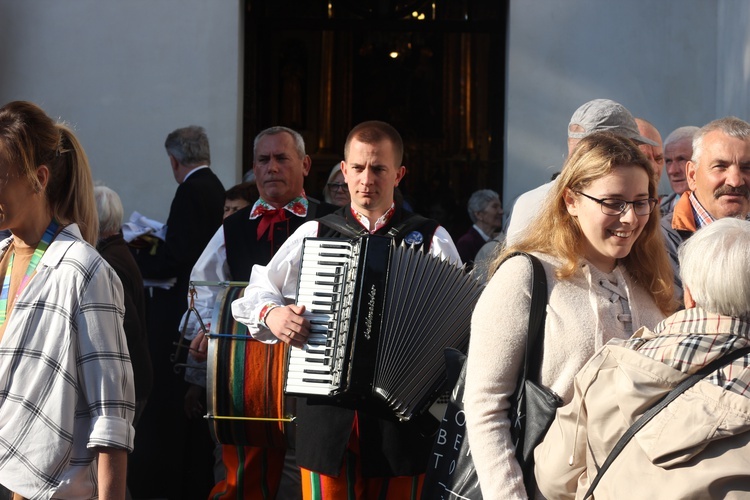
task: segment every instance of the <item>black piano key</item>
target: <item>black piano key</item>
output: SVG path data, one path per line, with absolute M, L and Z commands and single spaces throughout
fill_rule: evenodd
M 349 254 L 341 253 L 323 252 L 318 253 L 318 257 L 322 258 L 329 257 L 345 259 L 347 259 L 351 256 Z
M 306 357 L 305 360 L 305 362 L 322 364 L 326 364 L 328 360 L 326 359 L 314 358 L 310 358 Z
M 329 384 L 331 380 L 325 379 L 314 379 L 304 378 L 303 377 L 302 382 L 307 383 L 314 383 Z
M 340 266 L 341 264 L 340 262 L 332 261 L 318 261 L 317 264 L 321 266 Z
M 321 300 L 313 300 L 311 303 L 312 305 L 317 306 L 332 306 L 330 305 L 336 302 L 330 300 L 325 302 Z M 330 309 L 333 310 L 333 309 L 334 308 Z

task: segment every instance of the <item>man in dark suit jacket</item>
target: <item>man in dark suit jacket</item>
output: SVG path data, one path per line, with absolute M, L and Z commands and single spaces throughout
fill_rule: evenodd
M 210 153 L 208 139 L 202 127 L 191 126 L 175 130 L 166 138 L 165 145 L 174 177 L 179 185 L 171 205 L 166 225 L 167 229 L 165 241 L 157 244 L 156 248 L 148 252 L 138 252 L 138 263 L 145 278 L 163 279 L 175 277 L 186 284 L 192 268 L 208 242 L 222 221 L 225 190 L 220 180 L 210 169 Z M 181 308 L 185 294 L 180 297 Z
M 189 456 L 195 446 L 210 451 L 213 444 L 203 424 L 191 430 L 191 424 L 184 415 L 182 399 L 187 387 L 184 381 L 174 373 L 170 359 L 174 343 L 179 337 L 179 323 L 185 308 L 185 298 L 188 294 L 190 271 L 210 239 L 222 222 L 225 193 L 222 183 L 210 168 L 210 152 L 208 139 L 203 127 L 189 126 L 174 131 L 167 136 L 165 146 L 174 177 L 179 185 L 171 204 L 164 241 L 159 240 L 154 246 L 136 251 L 136 260 L 144 279 L 176 279 L 175 284 L 169 289 L 153 287 L 147 292 L 147 307 L 149 339 L 154 371 L 154 387 L 148 410 L 144 414 L 139 430 L 140 437 L 138 459 L 132 461 L 131 479 L 149 485 L 149 495 L 183 498 L 198 494 L 206 497 L 213 483 L 210 457 L 193 472 L 185 465 L 196 463 Z M 166 490 L 154 491 L 161 484 Z M 171 481 L 164 481 L 163 477 L 170 477 Z M 196 432 L 201 433 L 199 438 L 194 437 Z

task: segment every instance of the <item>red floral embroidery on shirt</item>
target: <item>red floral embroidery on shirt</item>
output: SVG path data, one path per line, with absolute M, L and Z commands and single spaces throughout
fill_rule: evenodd
M 307 214 L 309 203 L 305 196 L 304 191 L 302 194 L 284 206 L 283 209 L 299 217 L 305 217 Z M 251 211 L 250 220 L 255 219 L 268 212 L 278 210 L 261 198 L 255 202 Z
M 395 206 L 393 203 L 390 208 L 378 219 L 375 222 L 372 228 L 370 226 L 370 222 L 368 218 L 364 215 L 358 212 L 352 207 L 351 212 L 352 214 L 361 225 L 371 233 L 375 232 L 381 228 L 387 225 L 391 219 L 395 211 Z

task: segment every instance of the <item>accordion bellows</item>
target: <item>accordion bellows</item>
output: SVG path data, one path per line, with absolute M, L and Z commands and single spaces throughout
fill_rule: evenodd
M 454 348 L 465 352 L 468 345 L 471 313 L 482 290 L 481 284 L 461 267 L 402 243 L 397 247 L 390 237 L 368 235 L 355 239 L 308 238 L 304 239 L 296 303 L 306 307 L 304 315 L 311 323 L 311 334 L 304 349 L 289 349 L 285 393 L 300 396 L 324 396 L 351 403 L 361 401 L 366 405 L 374 399 L 387 405 L 399 419 L 408 420 L 424 412 L 446 388 L 444 349 Z

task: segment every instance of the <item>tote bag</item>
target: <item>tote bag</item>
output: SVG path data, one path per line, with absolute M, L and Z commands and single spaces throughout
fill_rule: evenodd
M 532 266 L 531 303 L 524 365 L 518 380 L 516 390 L 511 399 L 509 418 L 511 422 L 511 436 L 516 449 L 516 457 L 523 472 L 525 486 L 528 494 L 532 497 L 536 489 L 534 474 L 533 450 L 540 443 L 555 417 L 556 409 L 562 405 L 562 399 L 551 390 L 529 378 L 529 375 L 538 373 L 544 334 L 547 299 L 547 282 L 542 265 L 536 257 L 525 253 L 516 253 L 528 258 Z M 449 499 L 463 499 L 478 500 L 482 498 L 478 477 L 473 463 L 469 441 L 466 435 L 465 417 L 463 400 L 466 370 L 465 355 L 457 351 L 450 353 L 446 349 L 447 374 L 459 374 L 434 444 L 423 487 L 422 500 Z

